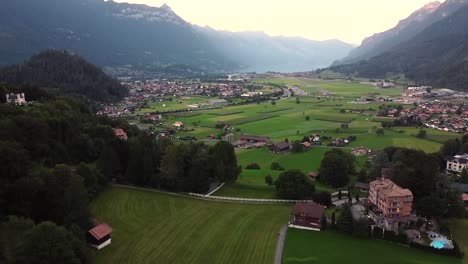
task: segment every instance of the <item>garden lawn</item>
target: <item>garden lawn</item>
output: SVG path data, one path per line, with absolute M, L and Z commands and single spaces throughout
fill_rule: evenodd
M 455 240 L 459 245 L 464 253 L 465 253 L 465 257 L 463 261 L 463 264 L 468 264 L 468 255 L 467 257 L 468 251 L 468 219 L 457 219 L 455 220 L 450 220 L 449 225 L 450 229 L 453 234 Z
M 462 264 L 461 260 L 454 258 L 442 256 L 390 243 L 385 241 L 361 239 L 358 239 L 351 236 L 337 233 L 330 231 L 315 232 L 293 229 L 289 229 L 286 236 L 282 262 L 284 264 L 302 264 L 306 263 L 313 264 L 376 264 Z
M 162 194 L 149 191 L 134 190 L 122 187 L 110 187 L 91 204 L 91 211 L 94 217 L 101 221 L 108 223 L 113 229 L 112 244 L 96 254 L 94 263 L 181 263 L 266 263 L 271 264 L 273 260 L 278 233 L 282 225 L 288 221 L 291 206 L 283 205 L 260 205 L 214 202 Z

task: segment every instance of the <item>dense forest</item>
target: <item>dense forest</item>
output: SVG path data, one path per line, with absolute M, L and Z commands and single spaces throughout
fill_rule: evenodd
M 201 144 L 177 144 L 164 140 L 157 140 L 150 134 L 145 133 L 123 121 L 97 117 L 89 111 L 87 107 L 70 98 L 52 95 L 34 86 L 0 87 L 5 92 L 26 92 L 33 103 L 23 106 L 1 103 L 0 110 L 0 263 L 91 263 L 91 253 L 85 242 L 85 234 L 95 223 L 88 210 L 88 204 L 111 181 L 121 183 L 155 187 L 171 191 L 194 192 L 206 192 L 213 181 L 236 181 L 239 170 L 232 146 L 226 142 L 220 142 L 213 146 L 208 146 Z M 125 141 L 117 138 L 112 128 L 121 128 L 126 131 L 129 139 Z
M 100 69 L 86 61 L 78 55 L 74 55 L 66 51 L 52 50 L 48 50 L 32 57 L 28 60 L 21 64 L 0 68 L 0 80 L 11 85 L 20 85 L 26 83 L 33 83 L 45 88 L 57 90 L 59 92 L 71 95 L 83 96 L 92 100 L 106 101 L 117 100 L 127 95 L 128 91 L 117 81 L 108 76 Z

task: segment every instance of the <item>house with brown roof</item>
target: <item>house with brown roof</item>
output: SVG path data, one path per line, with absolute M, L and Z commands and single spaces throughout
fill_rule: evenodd
M 289 152 L 291 148 L 292 145 L 288 142 L 286 142 L 282 141 L 284 142 L 279 142 L 274 144 L 270 146 L 269 145 L 269 150 L 272 152 L 278 153 L 282 153 Z
M 119 128 L 115 128 L 114 130 L 113 128 L 115 136 L 121 140 L 127 140 L 128 138 L 127 134 L 126 133 L 123 129 Z
M 89 230 L 87 234 L 87 238 L 88 244 L 95 248 L 99 250 L 111 244 L 111 238 L 112 228 L 108 225 L 104 223 L 102 223 Z
M 324 211 L 325 207 L 314 202 L 299 202 L 294 205 L 292 212 L 292 220 L 289 224 L 289 227 L 299 229 L 318 231 L 322 230 L 321 229 L 322 218 L 324 215 Z

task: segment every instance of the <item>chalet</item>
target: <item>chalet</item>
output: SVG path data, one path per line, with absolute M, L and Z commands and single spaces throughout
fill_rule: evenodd
M 112 228 L 106 224 L 105 223 L 101 224 L 100 224 L 93 228 L 89 230 L 87 234 L 87 238 L 88 244 L 95 248 L 99 250 L 111 244 L 111 238 Z
M 325 207 L 314 202 L 299 202 L 294 205 L 292 212 L 293 217 L 291 222 L 289 222 L 289 227 L 293 228 L 309 230 L 317 231 L 321 231 L 321 225 L 322 219 L 324 215 L 324 211 Z
M 312 181 L 316 181 L 319 177 L 319 174 L 316 172 L 310 172 L 309 171 L 308 176 Z
M 117 138 L 121 140 L 127 140 L 128 138 L 127 134 L 126 133 L 123 129 L 120 128 L 116 128 L 112 130 L 114 130 L 114 133 Z
M 271 152 L 280 153 L 284 153 L 290 151 L 291 147 L 291 144 L 288 142 L 286 142 L 282 141 L 284 142 L 279 142 L 274 144 L 269 147 L 269 149 Z
M 354 156 L 364 156 L 368 154 L 369 150 L 366 148 L 361 146 L 359 147 L 353 148 L 351 152 Z

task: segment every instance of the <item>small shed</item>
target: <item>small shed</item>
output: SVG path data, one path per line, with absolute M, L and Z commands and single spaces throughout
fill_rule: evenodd
M 308 174 L 309 178 L 313 181 L 316 181 L 318 179 L 319 175 L 317 172 L 309 172 Z
M 104 223 L 102 223 L 89 230 L 87 234 L 87 238 L 88 244 L 95 248 L 99 250 L 111 244 L 111 238 L 112 228 L 108 225 Z

